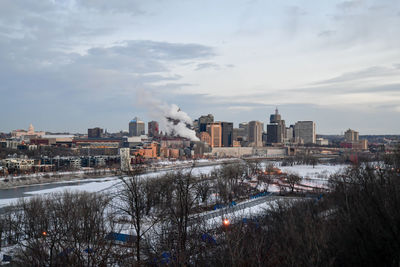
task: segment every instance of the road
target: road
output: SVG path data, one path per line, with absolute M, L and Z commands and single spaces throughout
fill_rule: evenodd
M 211 219 L 218 217 L 226 216 L 235 212 L 256 206 L 267 202 L 268 203 L 279 200 L 294 200 L 303 199 L 305 198 L 295 197 L 289 197 L 281 196 L 269 195 L 247 201 L 239 203 L 238 204 L 234 206 L 230 206 L 220 209 L 213 211 L 198 214 L 191 217 L 190 221 L 193 223 L 197 222 L 201 220 L 205 221 Z

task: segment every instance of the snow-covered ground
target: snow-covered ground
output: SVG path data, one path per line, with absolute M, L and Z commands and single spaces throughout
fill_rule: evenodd
M 329 179 L 329 176 L 338 172 L 340 172 L 344 170 L 347 166 L 348 165 L 331 165 L 321 164 L 319 165 L 315 165 L 315 168 L 311 165 L 306 165 L 284 166 L 277 166 L 285 173 L 292 173 L 297 174 L 300 176 L 304 178 L 311 179 Z

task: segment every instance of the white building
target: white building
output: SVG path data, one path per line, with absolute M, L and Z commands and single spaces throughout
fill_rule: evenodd
M 329 141 L 327 139 L 321 138 L 317 138 L 316 140 L 316 144 L 319 145 L 324 146 L 329 145 Z
M 3 160 L 2 161 L 2 165 L 6 167 L 8 169 L 15 169 L 23 171 L 32 169 L 33 165 L 34 165 L 34 161 L 33 159 L 17 158 L 8 158 Z
M 131 166 L 130 149 L 128 148 L 120 148 L 119 150 L 120 158 L 121 170 L 126 172 L 131 170 Z

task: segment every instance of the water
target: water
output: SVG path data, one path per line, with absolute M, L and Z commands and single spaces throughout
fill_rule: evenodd
M 5 189 L 0 189 L 0 199 L 5 199 L 18 198 L 27 196 L 27 193 L 37 191 L 48 189 L 52 189 L 64 186 L 69 186 L 80 185 L 93 182 L 93 180 L 91 181 L 87 181 L 65 182 L 48 184 L 44 184 L 27 186 L 23 186 L 15 188 Z

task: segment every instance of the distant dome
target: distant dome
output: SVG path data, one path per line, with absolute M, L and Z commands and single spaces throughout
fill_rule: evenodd
M 28 131 L 30 132 L 34 132 L 34 128 L 32 124 L 30 124 Z

